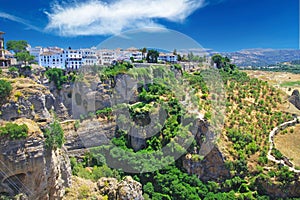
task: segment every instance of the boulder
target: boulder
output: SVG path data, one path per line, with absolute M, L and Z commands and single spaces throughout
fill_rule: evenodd
M 300 110 L 300 97 L 299 92 L 298 90 L 294 90 L 292 94 L 289 98 L 289 102 L 293 104 L 296 108 Z
M 97 182 L 97 186 L 99 190 L 102 195 L 107 195 L 109 200 L 142 200 L 144 199 L 142 195 L 142 184 L 136 181 L 131 177 L 130 176 L 126 176 L 122 181 L 118 182 L 118 180 L 114 178 L 102 178 Z

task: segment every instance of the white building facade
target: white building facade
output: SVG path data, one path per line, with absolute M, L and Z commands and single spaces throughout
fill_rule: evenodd
M 172 54 L 165 54 L 161 53 L 160 55 L 159 53 L 158 62 L 162 62 L 164 63 L 166 62 L 171 63 L 177 63 L 178 59 L 177 61 L 177 56 Z
M 52 68 L 58 68 L 75 70 L 80 68 L 81 66 L 88 65 L 97 65 L 98 63 L 98 58 L 97 58 L 95 50 L 91 49 L 82 49 L 76 50 L 70 49 L 70 48 L 66 50 L 54 48 L 44 48 L 38 56 L 38 62 L 40 66 Z M 37 53 L 37 51 L 33 53 Z
M 41 66 L 51 68 L 59 68 L 64 69 L 65 67 L 65 61 L 62 53 L 52 52 L 45 52 L 39 55 L 39 66 Z

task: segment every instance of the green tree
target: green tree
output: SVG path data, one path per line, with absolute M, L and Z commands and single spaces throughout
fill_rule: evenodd
M 173 55 L 178 55 L 177 52 L 177 50 L 175 48 L 173 51 Z
M 0 127 L 0 136 L 5 135 L 9 135 L 10 139 L 19 139 L 26 138 L 28 134 L 28 129 L 27 125 L 23 124 L 24 125 L 19 125 L 12 123 L 7 123 L 4 127 Z
M 188 57 L 187 55 L 189 61 L 193 61 L 194 56 L 193 52 L 188 53 Z
M 143 186 L 143 188 L 144 192 L 150 195 L 151 197 L 153 195 L 154 191 L 154 187 L 152 183 L 150 182 L 149 182 Z
M 15 58 L 16 57 L 18 61 L 20 61 L 26 65 L 30 62 L 34 60 L 35 57 L 31 55 L 30 54 L 28 51 L 21 51 L 23 52 L 18 52 L 15 54 Z
M 54 149 L 61 148 L 64 142 L 65 142 L 63 129 L 58 121 L 54 121 L 50 126 L 44 133 L 45 138 L 45 143 L 46 147 L 50 149 Z
M 148 50 L 147 57 L 146 59 L 148 63 L 157 63 L 157 60 L 159 56 L 159 52 L 156 50 L 150 49 L 152 50 Z
M 143 60 L 145 57 L 146 52 L 147 54 L 147 48 L 143 47 L 145 48 L 141 49 L 141 51 L 143 55 Z
M 12 88 L 11 83 L 5 80 L 0 80 L 0 103 L 2 104 L 10 94 L 12 90 Z
M 7 50 L 12 51 L 13 51 L 16 53 L 22 52 L 27 50 L 26 49 L 28 45 L 27 41 L 23 40 L 15 41 L 17 40 L 10 40 L 9 42 L 8 40 L 6 44 Z
M 67 82 L 67 76 L 64 76 L 64 73 L 62 69 L 54 68 L 52 69 L 47 70 L 45 74 L 46 74 L 46 75 L 50 81 L 53 81 L 57 88 L 58 89 L 60 90 L 61 89 L 63 84 Z
M 220 69 L 223 65 L 223 57 L 221 55 L 217 54 L 216 53 L 213 57 L 212 55 L 212 62 L 215 63 L 217 68 Z

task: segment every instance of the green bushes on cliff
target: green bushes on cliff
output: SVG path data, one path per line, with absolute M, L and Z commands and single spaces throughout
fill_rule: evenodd
M 50 69 L 45 72 L 47 73 L 45 73 L 51 83 L 53 81 L 56 86 L 58 90 L 62 89 L 62 85 L 67 82 L 67 76 L 65 76 L 63 71 L 62 69 L 55 68 L 51 69 Z
M 54 82 L 54 83 L 58 90 L 60 90 L 62 89 L 62 85 L 68 83 L 74 82 L 78 76 L 77 76 L 76 72 L 71 72 L 67 73 L 63 70 L 58 68 L 51 68 L 53 69 L 48 69 L 45 73 L 46 77 L 48 78 L 50 82 Z
M 4 101 L 10 94 L 12 90 L 12 88 L 11 83 L 5 80 L 0 80 L 0 104 L 4 102 Z
M 1 127 L 0 128 L 0 136 L 4 136 L 7 135 L 11 138 L 9 139 L 19 139 L 26 138 L 28 135 L 28 129 L 27 125 L 23 124 L 24 125 L 19 125 L 12 123 L 7 123 L 5 126 Z
M 45 143 L 46 147 L 50 149 L 54 149 L 61 148 L 63 144 L 65 141 L 64 136 L 64 132 L 59 122 L 58 121 L 54 121 L 44 133 L 45 138 Z

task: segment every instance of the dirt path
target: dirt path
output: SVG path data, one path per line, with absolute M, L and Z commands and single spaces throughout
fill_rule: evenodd
M 284 129 L 290 126 L 292 126 L 299 122 L 299 120 L 300 118 L 295 118 L 294 120 L 287 122 L 284 123 L 276 127 L 270 132 L 269 137 L 269 141 L 270 145 L 267 157 L 268 159 L 269 160 L 274 162 L 278 164 L 281 164 L 289 168 L 289 170 L 298 173 L 300 173 L 300 170 L 297 170 L 293 167 L 288 166 L 283 160 L 277 160 L 273 155 L 272 157 L 271 152 L 274 147 L 274 137 L 279 131 Z

